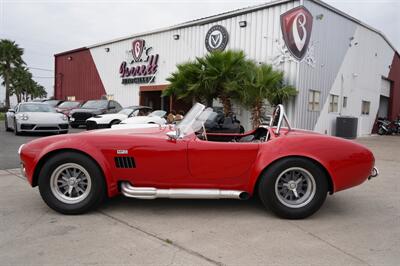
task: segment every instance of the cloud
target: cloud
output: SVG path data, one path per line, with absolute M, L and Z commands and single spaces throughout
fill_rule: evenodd
M 92 1 L 18 1 L 0 0 L 0 38 L 8 38 L 14 40 L 25 49 L 24 59 L 28 66 L 54 70 L 54 54 L 60 52 L 145 31 L 173 25 L 187 21 L 267 2 L 258 0 L 240 1 L 230 1 L 226 0 L 214 1 L 107 1 L 100 0 Z M 337 8 L 384 32 L 391 42 L 398 48 L 400 47 L 400 35 L 397 31 L 400 27 L 400 20 L 397 12 L 400 8 L 400 3 L 393 1 L 378 2 L 366 1 L 331 1 L 326 2 Z M 48 92 L 52 95 L 54 79 L 52 71 L 32 70 L 33 74 L 38 82 L 45 86 Z M 0 102 L 4 96 L 4 91 L 0 90 Z

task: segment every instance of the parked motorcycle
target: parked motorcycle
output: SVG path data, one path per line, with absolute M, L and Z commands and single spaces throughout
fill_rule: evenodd
M 378 134 L 381 135 L 385 135 L 400 134 L 400 119 L 398 119 L 394 121 L 393 122 L 386 119 L 380 118 L 377 120 L 378 130 Z

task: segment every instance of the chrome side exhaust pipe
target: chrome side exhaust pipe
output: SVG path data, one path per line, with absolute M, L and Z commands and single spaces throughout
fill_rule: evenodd
M 372 180 L 370 179 L 377 177 L 379 175 L 379 171 L 377 167 L 373 167 L 372 172 L 371 170 L 371 174 L 368 178 L 368 180 Z
M 151 187 L 136 187 L 132 186 L 129 182 L 121 182 L 121 192 L 124 196 L 132 198 L 143 199 L 167 198 L 176 199 L 248 199 L 249 196 L 247 192 L 234 190 L 207 189 L 159 189 Z

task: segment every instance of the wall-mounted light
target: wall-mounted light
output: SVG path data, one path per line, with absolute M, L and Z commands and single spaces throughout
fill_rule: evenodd
M 107 47 L 106 49 L 105 47 L 105 51 L 108 52 L 110 51 L 110 48 Z
M 71 58 L 73 57 L 69 56 L 68 55 L 67 60 L 71 61 L 73 59 Z
M 179 40 L 180 36 L 179 34 L 174 34 L 173 37 L 174 40 Z
M 316 16 L 317 21 L 318 20 L 322 20 L 324 16 L 323 14 L 320 14 Z
M 242 27 L 242 28 L 247 26 L 247 21 L 239 21 L 239 26 Z

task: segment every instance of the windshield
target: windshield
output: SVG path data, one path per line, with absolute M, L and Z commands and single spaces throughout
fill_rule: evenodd
M 60 100 L 47 100 L 43 102 L 49 105 L 54 107 L 58 105 L 57 104 L 61 103 L 60 102 Z
M 177 129 L 180 131 L 183 136 L 185 136 L 193 132 L 197 132 L 201 129 L 208 118 L 213 112 L 212 108 L 205 108 L 204 104 L 196 103 L 189 111 L 185 116 L 183 120 L 177 125 Z
M 129 116 L 133 111 L 133 109 L 127 108 L 123 109 L 117 113 L 122 114 Z
M 73 108 L 79 106 L 80 102 L 74 101 L 66 101 L 68 102 L 64 102 L 59 105 L 58 108 Z
M 46 104 L 21 104 L 19 110 L 19 112 L 55 112 L 55 111 L 50 105 Z
M 106 109 L 107 107 L 108 101 L 104 100 L 90 100 L 83 104 L 82 108 L 85 109 Z
M 154 111 L 147 116 L 153 117 L 155 116 L 159 117 L 162 117 L 166 115 L 166 111 L 161 110 L 158 110 Z

